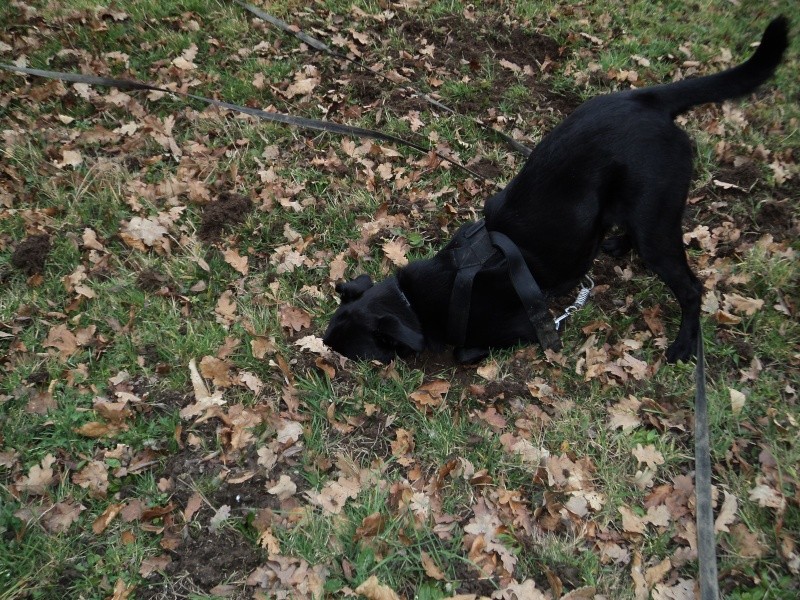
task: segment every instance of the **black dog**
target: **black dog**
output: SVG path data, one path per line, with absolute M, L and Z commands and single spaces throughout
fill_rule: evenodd
M 788 22 L 781 16 L 769 24 L 754 55 L 742 65 L 713 75 L 597 97 L 586 102 L 551 132 L 534 149 L 520 173 L 501 192 L 487 200 L 484 207 L 486 230 L 504 234 L 517 245 L 530 271 L 546 295 L 561 295 L 576 286 L 602 248 L 616 256 L 633 248 L 676 296 L 683 314 L 678 335 L 666 352 L 667 361 L 687 360 L 694 355 L 697 343 L 702 286 L 687 264 L 680 223 L 692 176 L 692 145 L 688 136 L 672 120 L 695 105 L 732 99 L 749 93 L 771 76 L 787 48 Z M 449 245 L 431 259 L 413 262 L 376 286 L 366 274 L 336 287 L 342 301 L 324 335 L 325 344 L 349 358 L 388 362 L 396 356 L 455 343 L 455 357 L 462 362 L 480 359 L 490 348 L 537 340 L 536 332 L 510 278 L 504 256 L 498 253 L 488 259 L 475 277 L 470 297 L 464 299 L 470 306 L 464 334 L 456 337 L 448 327 L 452 291 L 459 271 L 453 253 L 463 245 L 463 227 Z M 612 225 L 620 227 L 624 233 L 602 242 Z

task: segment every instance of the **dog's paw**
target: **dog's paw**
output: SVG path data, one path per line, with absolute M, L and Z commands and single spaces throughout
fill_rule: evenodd
M 631 251 L 632 247 L 632 243 L 630 238 L 626 233 L 608 238 L 601 243 L 602 251 L 614 257 L 622 257 Z
M 668 347 L 666 354 L 666 359 L 668 363 L 676 363 L 679 361 L 688 362 L 695 357 L 696 342 L 688 342 L 680 340 L 677 340 Z
M 478 362 L 490 355 L 488 348 L 455 348 L 453 352 L 454 357 L 459 364 L 473 364 Z

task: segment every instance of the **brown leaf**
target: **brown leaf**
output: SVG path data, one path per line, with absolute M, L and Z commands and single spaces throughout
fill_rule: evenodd
M 375 512 L 363 518 L 361 525 L 356 530 L 354 540 L 357 541 L 369 537 L 374 537 L 383 531 L 386 523 L 385 517 L 379 512 Z
M 722 531 L 729 532 L 728 526 L 734 523 L 736 519 L 736 513 L 738 509 L 738 501 L 735 495 L 725 491 L 725 498 L 714 525 L 714 531 L 718 533 Z
M 42 515 L 41 523 L 48 532 L 53 533 L 65 533 L 85 509 L 87 508 L 81 504 L 72 500 L 67 500 L 56 504 Z
M 248 274 L 249 270 L 248 262 L 249 260 L 247 256 L 240 256 L 235 249 L 228 249 L 223 252 L 224 260 L 232 267 L 241 274 L 246 276 Z
M 101 515 L 96 518 L 92 525 L 92 531 L 97 535 L 101 534 L 116 517 L 120 513 L 124 506 L 123 504 L 110 504 L 103 512 Z
M 230 370 L 233 366 L 227 361 L 221 360 L 213 356 L 205 356 L 201 359 L 200 366 L 200 372 L 204 378 L 211 379 L 213 384 L 218 387 L 228 387 L 232 385 L 232 381 L 230 375 Z
M 373 575 L 356 588 L 355 592 L 364 596 L 369 600 L 401 600 L 399 595 L 389 587 L 381 584 L 375 575 Z
M 625 532 L 641 534 L 645 532 L 645 525 L 642 518 L 635 514 L 631 509 L 626 506 L 620 506 L 618 510 L 622 516 L 622 527 Z
M 86 437 L 93 438 L 99 438 L 116 434 L 122 431 L 126 431 L 129 427 L 124 424 L 118 425 L 110 423 L 105 423 L 94 421 L 85 424 L 78 428 L 74 429 L 75 432 Z
M 445 579 L 445 575 L 427 552 L 422 551 L 420 554 L 420 558 L 426 574 L 433 579 L 441 581 Z
M 142 249 L 142 245 L 148 247 L 162 247 L 166 242 L 165 237 L 168 233 L 167 229 L 155 219 L 149 219 L 138 217 L 132 217 L 130 221 L 126 224 L 121 232 L 126 236 L 122 238 L 127 242 L 133 242 L 132 246 Z
M 423 411 L 427 406 L 438 407 L 443 403 L 444 399 L 450 388 L 450 383 L 444 380 L 437 379 L 424 384 L 416 391 L 411 393 L 409 396 Z
M 233 294 L 230 290 L 226 290 L 220 297 L 215 308 L 216 320 L 217 322 L 227 328 L 237 320 L 236 315 L 237 306 Z
M 147 578 L 155 572 L 163 572 L 172 561 L 171 557 L 167 554 L 163 554 L 159 556 L 145 558 L 142 562 L 139 571 L 139 573 L 142 577 Z
M 188 523 L 201 507 L 203 501 L 202 497 L 199 493 L 195 492 L 189 498 L 183 513 L 184 522 Z
M 52 454 L 48 454 L 42 460 L 40 464 L 32 466 L 29 471 L 27 476 L 22 477 L 16 484 L 17 489 L 32 495 L 44 495 L 48 487 L 55 482 L 55 475 L 52 467 L 56 460 Z
M 665 460 L 662 454 L 656 450 L 654 445 L 651 444 L 643 447 L 640 443 L 631 452 L 637 460 L 639 464 L 645 463 L 651 470 L 655 471 L 658 464 L 659 465 L 664 464 Z
M 400 267 L 406 266 L 409 262 L 406 254 L 410 247 L 402 238 L 398 238 L 398 239 L 386 241 L 382 247 L 385 255 L 395 266 Z
M 298 332 L 311 326 L 311 317 L 309 313 L 299 308 L 288 305 L 283 305 L 280 309 L 280 321 L 283 328 L 289 329 Z
M 108 473 L 106 465 L 101 461 L 94 460 L 87 463 L 85 467 L 80 471 L 73 474 L 72 479 L 73 483 L 84 489 L 89 489 L 93 497 L 105 498 L 107 493 L 109 483 L 108 480 Z
M 78 342 L 76 337 L 64 324 L 60 324 L 50 330 L 46 339 L 43 344 L 44 347 L 51 347 L 56 348 L 59 352 L 59 358 L 63 361 L 76 352 L 78 348 Z
M 281 501 L 288 499 L 296 493 L 297 487 L 290 477 L 286 475 L 281 475 L 277 484 L 267 489 L 268 493 L 276 496 Z

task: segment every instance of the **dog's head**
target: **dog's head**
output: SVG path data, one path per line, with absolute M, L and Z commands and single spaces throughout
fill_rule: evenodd
M 336 290 L 343 302 L 334 314 L 323 338 L 324 343 L 332 349 L 349 358 L 357 360 L 377 360 L 387 364 L 397 355 L 406 355 L 412 352 L 421 352 L 425 347 L 425 340 L 419 320 L 400 288 L 395 277 L 391 277 L 375 286 L 368 275 L 362 275 L 354 280 L 337 284 Z

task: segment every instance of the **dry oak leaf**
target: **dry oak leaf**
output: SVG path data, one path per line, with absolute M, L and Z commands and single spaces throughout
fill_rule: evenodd
M 249 257 L 240 255 L 235 249 L 228 249 L 223 252 L 223 256 L 226 263 L 227 263 L 238 272 L 244 276 L 248 275 L 249 269 L 248 260 L 249 262 Z
M 739 391 L 729 387 L 730 401 L 732 414 L 736 415 L 740 414 L 745 405 L 746 397 L 743 393 Z
M 124 227 L 121 233 L 125 242 L 138 249 L 143 250 L 142 244 L 148 247 L 152 247 L 158 244 L 163 245 L 165 241 L 164 238 L 168 233 L 167 229 L 155 219 L 146 219 L 137 216 L 132 218 Z
M 83 158 L 81 152 L 73 150 L 62 150 L 62 161 L 55 160 L 54 164 L 57 168 L 62 169 L 67 166 L 76 167 L 83 163 Z
M 372 574 L 369 578 L 356 588 L 355 592 L 364 596 L 369 600 L 401 600 L 400 596 L 393 590 L 389 587 L 380 583 L 376 576 Z
M 749 499 L 758 503 L 762 507 L 773 508 L 781 512 L 786 508 L 786 499 L 782 494 L 772 487 L 762 481 L 757 486 L 750 491 Z
M 226 290 L 219 298 L 215 308 L 216 322 L 222 325 L 226 328 L 230 327 L 237 319 L 236 314 L 237 306 L 233 294 L 230 290 Z
M 48 454 L 42 460 L 40 464 L 33 465 L 29 471 L 27 476 L 23 476 L 16 484 L 17 489 L 32 495 L 44 495 L 49 487 L 54 483 L 55 479 L 54 471 L 52 467 L 56 460 L 52 454 Z
M 142 562 L 139 571 L 139 573 L 142 577 L 147 578 L 155 572 L 163 572 L 172 561 L 171 557 L 167 554 L 163 554 L 159 556 L 145 558 Z
M 357 477 L 351 478 L 341 477 L 336 481 L 331 481 L 326 484 L 320 492 L 307 492 L 307 495 L 312 503 L 320 506 L 323 510 L 329 514 L 339 514 L 342 510 L 347 500 L 351 498 L 355 498 L 361 490 L 361 483 Z
M 645 463 L 651 470 L 655 471 L 658 465 L 664 464 L 665 460 L 662 454 L 656 450 L 654 445 L 650 444 L 643 447 L 640 443 L 631 452 L 639 464 Z
M 221 506 L 216 512 L 214 516 L 210 519 L 209 524 L 210 529 L 214 531 L 220 527 L 223 523 L 229 519 L 231 511 L 231 507 L 226 504 Z
M 408 244 L 401 238 L 387 241 L 382 246 L 385 255 L 396 267 L 405 267 L 409 262 L 406 254 L 410 248 Z
M 47 338 L 43 344 L 44 347 L 51 347 L 56 348 L 59 352 L 59 356 L 62 360 L 66 360 L 70 356 L 76 352 L 78 348 L 78 341 L 76 336 L 63 323 L 52 328 L 48 333 Z
M 90 490 L 92 496 L 102 498 L 106 497 L 109 483 L 108 480 L 108 469 L 103 461 L 92 460 L 85 465 L 83 469 L 73 474 L 72 481 L 81 488 Z
M 323 342 L 322 338 L 312 335 L 308 335 L 295 341 L 294 344 L 304 350 L 323 356 L 327 356 L 333 353 Z
M 360 526 L 356 530 L 354 538 L 355 541 L 369 537 L 374 537 L 383 531 L 385 527 L 386 521 L 385 517 L 379 512 L 375 512 L 363 518 Z
M 445 579 L 445 575 L 435 562 L 427 552 L 422 551 L 420 554 L 420 559 L 426 574 L 433 579 L 441 581 Z
M 280 476 L 279 480 L 276 485 L 273 486 L 267 490 L 270 494 L 274 495 L 281 501 L 288 499 L 296 493 L 297 487 L 290 477 L 284 474 Z
M 111 435 L 115 435 L 121 431 L 128 431 L 128 426 L 123 423 L 119 424 L 98 422 L 99 421 L 92 421 L 86 423 L 80 427 L 73 430 L 75 433 L 90 438 L 99 438 Z
M 725 294 L 724 299 L 725 305 L 735 312 L 751 316 L 763 308 L 764 300 L 760 299 L 747 298 L 738 294 L 733 293 L 731 294 Z
M 641 425 L 641 420 L 638 415 L 638 413 L 641 403 L 638 399 L 633 396 L 629 396 L 613 406 L 609 407 L 608 411 L 611 416 L 609 422 L 609 426 L 613 429 L 621 428 L 625 432 L 632 430 Z
M 220 387 L 228 387 L 232 385 L 232 381 L 230 375 L 230 370 L 232 366 L 228 361 L 222 360 L 213 356 L 205 356 L 201 359 L 200 366 L 200 372 L 205 379 L 210 379 L 215 386 Z
M 86 508 L 78 502 L 72 500 L 68 500 L 56 504 L 42 515 L 41 522 L 45 529 L 51 533 L 63 533 L 67 531 L 72 524 Z
M 450 383 L 444 380 L 437 379 L 424 384 L 417 390 L 408 396 L 423 410 L 428 406 L 438 407 L 443 403 L 444 399 L 450 388 Z
M 631 533 L 643 534 L 645 530 L 645 524 L 643 519 L 636 514 L 629 508 L 626 506 L 620 506 L 618 510 L 622 516 L 622 526 L 624 531 Z
M 732 494 L 726 491 L 725 492 L 725 498 L 714 525 L 714 530 L 717 534 L 722 531 L 729 532 L 728 526 L 734 523 L 736 519 L 736 514 L 738 507 L 738 499 Z
M 309 313 L 299 308 L 288 305 L 285 305 L 280 308 L 280 321 L 283 328 L 292 330 L 298 332 L 311 326 L 311 317 Z

